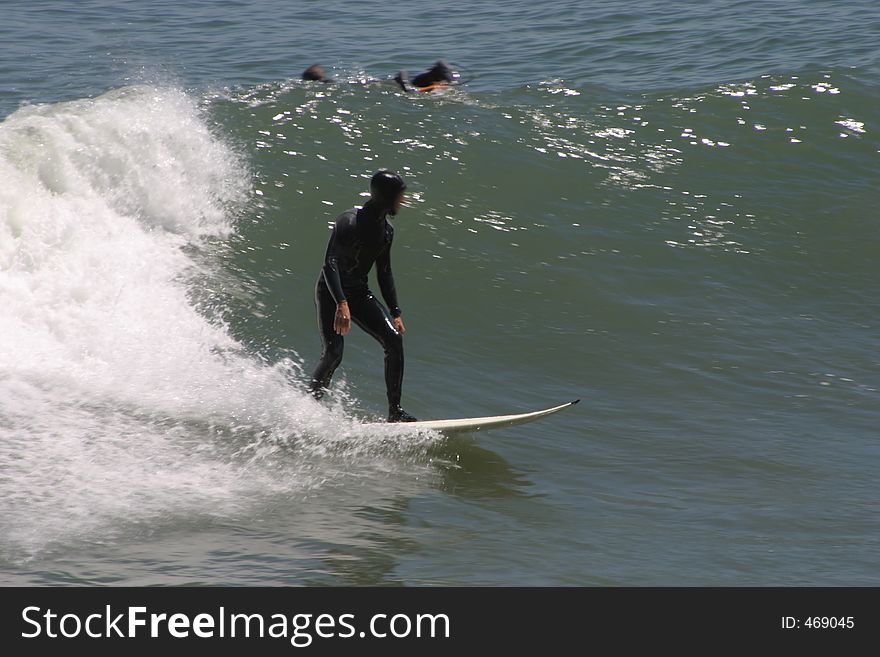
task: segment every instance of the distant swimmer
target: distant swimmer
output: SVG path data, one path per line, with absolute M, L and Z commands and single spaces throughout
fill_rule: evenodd
M 302 79 L 308 81 L 315 81 L 328 83 L 333 81 L 331 78 L 327 77 L 325 70 L 323 67 L 317 64 L 313 64 L 306 69 L 302 74 Z
M 431 91 L 451 85 L 455 80 L 457 76 L 444 60 L 440 60 L 429 70 L 414 77 L 410 80 L 406 71 L 402 71 L 397 74 L 394 79 L 404 91 Z
M 390 259 L 394 230 L 387 217 L 397 214 L 404 199 L 405 183 L 398 174 L 382 169 L 373 175 L 370 182 L 370 198 L 361 209 L 353 208 L 342 213 L 336 220 L 327 248 L 324 263 L 315 287 L 315 300 L 323 350 L 320 360 L 312 376 L 310 390 L 315 399 L 321 399 L 343 358 L 344 336 L 350 331 L 352 320 L 363 330 L 380 342 L 384 350 L 385 381 L 389 407 L 388 422 L 417 421 L 400 407 L 404 366 L 403 337 L 405 330 L 397 297 Z M 377 280 L 388 310 L 375 298 L 368 285 L 368 275 L 375 263 L 377 267 Z

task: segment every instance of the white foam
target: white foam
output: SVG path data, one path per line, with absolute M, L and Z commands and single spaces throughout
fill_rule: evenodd
M 220 323 L 209 321 L 194 305 L 187 287 L 195 264 L 181 247 L 231 232 L 230 210 L 248 198 L 250 175 L 240 157 L 210 131 L 194 100 L 179 90 L 134 86 L 93 99 L 19 109 L 0 125 L 0 395 L 0 516 L 3 520 L 0 555 L 31 554 L 70 536 L 95 541 L 130 527 L 181 514 L 213 516 L 241 512 L 250 497 L 292 487 L 306 488 L 328 478 L 309 464 L 285 462 L 283 476 L 260 464 L 275 453 L 298 449 L 314 454 L 330 453 L 357 432 L 357 424 L 323 409 L 289 384 L 286 364 L 269 366 L 246 354 Z M 357 450 L 370 450 L 371 441 L 357 443 Z M 290 446 L 293 437 L 314 437 Z

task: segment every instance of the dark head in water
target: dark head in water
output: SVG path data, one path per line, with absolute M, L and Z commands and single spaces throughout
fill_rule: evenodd
M 385 211 L 392 215 L 396 215 L 403 201 L 403 196 L 407 186 L 399 174 L 386 170 L 380 170 L 373 175 L 370 182 L 371 201 L 375 204 L 380 211 Z
M 430 91 L 437 88 L 447 86 L 454 82 L 456 76 L 452 70 L 445 61 L 439 60 L 431 69 L 410 79 L 405 71 L 400 71 L 394 79 L 406 91 L 412 90 L 410 88 L 420 91 Z
M 332 82 L 333 80 L 325 75 L 326 73 L 323 67 L 317 64 L 314 64 L 309 67 L 303 72 L 302 77 L 303 80 L 325 82 Z

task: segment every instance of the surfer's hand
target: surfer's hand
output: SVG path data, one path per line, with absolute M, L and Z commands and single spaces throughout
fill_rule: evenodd
M 397 331 L 401 334 L 405 334 L 406 330 L 403 322 L 402 317 L 398 316 L 399 317 L 392 318 L 392 324 Z
M 351 330 L 351 316 L 347 301 L 342 301 L 337 306 L 334 322 L 334 330 L 340 335 L 344 336 Z

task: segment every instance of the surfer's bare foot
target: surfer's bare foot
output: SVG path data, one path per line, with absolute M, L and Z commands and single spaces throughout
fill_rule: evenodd
M 400 422 L 414 422 L 418 419 L 409 414 L 399 406 L 396 407 L 391 407 L 389 410 L 388 423 Z

